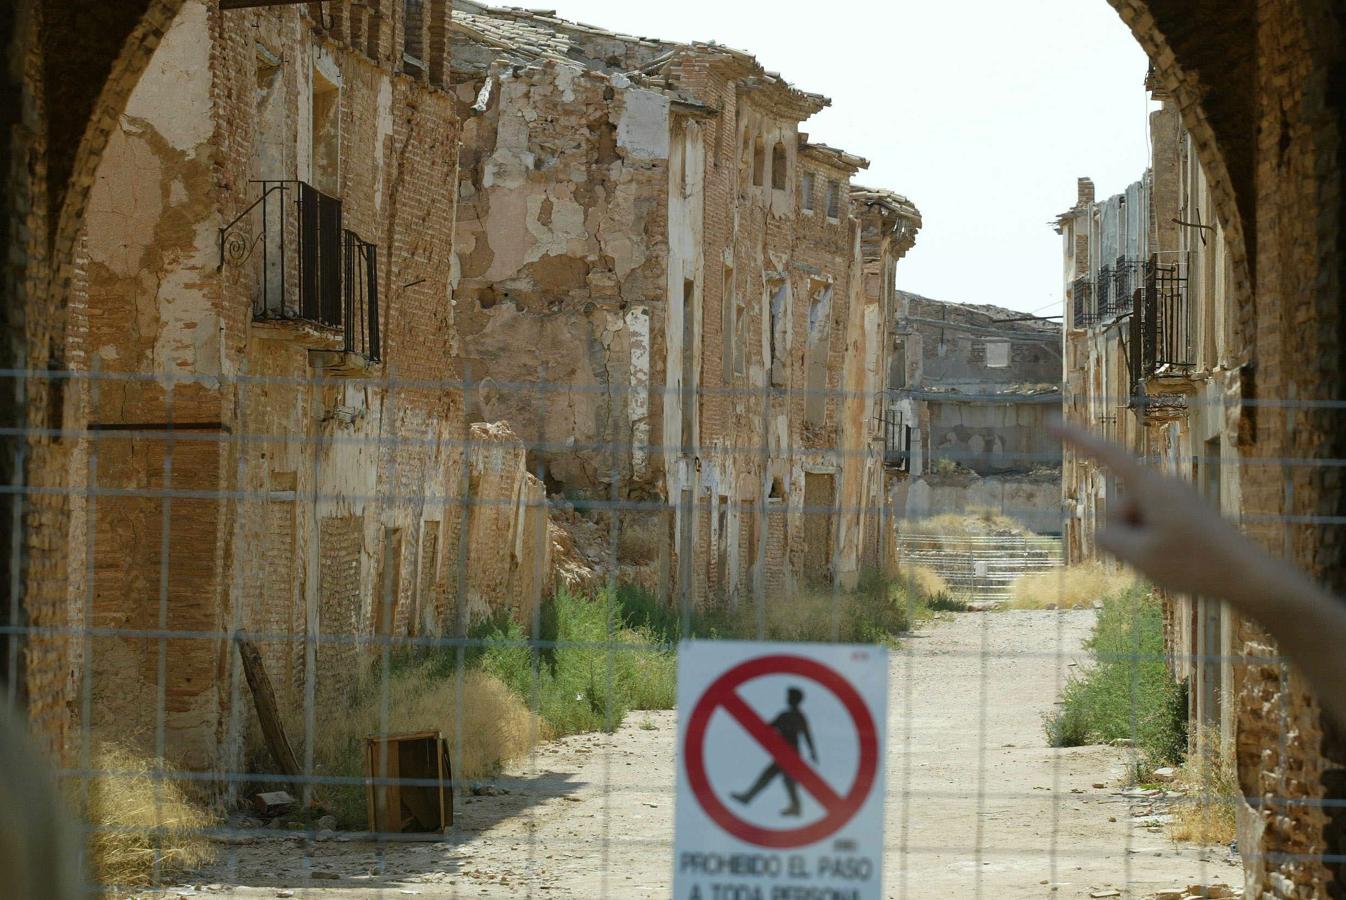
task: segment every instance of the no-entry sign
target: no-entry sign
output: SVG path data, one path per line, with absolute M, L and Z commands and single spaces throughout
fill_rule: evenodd
M 865 900 L 882 897 L 883 769 L 887 689 L 887 652 L 872 646 L 779 644 L 712 641 L 684 642 L 679 651 L 678 690 L 679 719 L 674 896 L 680 900 Z

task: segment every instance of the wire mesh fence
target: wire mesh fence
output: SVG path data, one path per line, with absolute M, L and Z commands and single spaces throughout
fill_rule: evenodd
M 84 825 L 92 889 L 242 896 L 667 896 L 671 889 L 676 726 L 675 683 L 679 643 L 688 639 L 874 643 L 890 646 L 883 896 L 1159 896 L 1176 887 L 1240 884 L 1242 863 L 1231 845 L 1234 813 L 1270 802 L 1331 810 L 1338 801 L 1299 793 L 1246 798 L 1231 769 L 1238 685 L 1258 676 L 1281 685 L 1264 752 L 1295 760 L 1288 669 L 1244 639 L 1243 624 L 1215 601 L 1157 593 L 1094 556 L 1085 538 L 1122 492 L 1079 458 L 1042 431 L 1000 456 L 933 432 L 925 415 L 901 461 L 886 452 L 882 423 L 848 430 L 844 412 L 882 408 L 890 395 L 823 391 L 830 432 L 773 432 L 770 413 L 808 403 L 788 390 L 697 390 L 690 440 L 557 440 L 547 421 L 563 403 L 626 406 L 628 389 L 574 385 L 489 385 L 508 407 L 542 411 L 516 430 L 503 423 L 466 425 L 462 398 L 481 393 L 481 383 L 255 376 L 210 379 L 59 374 L 66 401 L 81 409 L 153 407 L 159 416 L 9 435 L 61 443 L 70 463 L 57 485 L 12 484 L 18 502 L 60 495 L 67 564 L 49 590 L 64 599 L 66 619 L 34 625 L 17 604 L 4 624 L 9 703 L 26 706 L 23 672 L 47 655 L 68 674 L 61 784 Z M 1213 503 L 1235 496 L 1239 478 L 1267 478 L 1272 467 L 1227 452 L 1179 454 Z M 761 430 L 711 432 L 711 409 L 739 402 Z M 301 431 L 279 427 L 278 409 L 303 410 Z M 1276 472 L 1330 464 L 1330 460 L 1276 460 Z M 654 397 L 667 416 L 687 399 L 677 391 Z M 752 896 L 727 879 L 723 896 Z

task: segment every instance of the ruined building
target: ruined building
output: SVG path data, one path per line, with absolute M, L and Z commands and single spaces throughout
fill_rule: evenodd
M 72 375 L 60 388 L 71 495 L 66 576 L 69 620 L 104 630 L 72 651 L 66 673 L 72 695 L 87 694 L 81 726 L 154 746 L 191 769 L 235 767 L 251 709 L 229 634 L 254 634 L 303 752 L 331 705 L 339 705 L 381 637 L 445 633 L 472 603 L 538 601 L 546 561 L 509 554 L 511 533 L 539 529 L 543 491 L 523 471 L 522 454 L 506 433 L 466 429 L 456 361 L 450 283 L 459 122 L 448 86 L 447 7 L 400 5 L 387 16 L 359 4 L 231 10 L 191 0 L 178 11 L 114 125 L 92 177 L 86 212 L 76 237 L 68 326 L 59 356 Z M 456 565 L 463 535 L 477 536 L 470 570 Z M 545 540 L 518 544 L 544 554 Z
M 880 560 L 885 479 L 876 419 L 897 260 L 911 247 L 920 216 L 906 200 L 878 191 L 852 202 L 849 180 L 865 161 L 807 140 L 797 126 L 827 101 L 793 88 L 740 52 L 629 39 L 539 15 L 436 3 L 256 6 L 188 0 L 173 14 L 107 134 L 72 241 L 67 320 L 49 366 L 59 374 L 46 401 L 65 501 L 61 563 L 43 574 L 54 620 L 90 638 L 50 640 L 48 682 L 63 699 L 66 734 L 137 741 L 193 771 L 237 771 L 253 717 L 232 636 L 254 637 L 306 767 L 330 709 L 342 707 L 365 665 L 406 638 L 449 636 L 502 609 L 526 622 L 558 582 L 592 586 L 601 559 L 571 559 L 554 571 L 553 549 L 578 552 L 549 515 L 549 506 L 612 500 L 625 559 L 656 570 L 654 583 L 701 604 L 789 590 L 808 573 L 823 583 L 846 583 Z
M 1215 217 L 1207 180 L 1171 101 L 1150 116 L 1154 150 L 1151 169 L 1121 194 L 1096 202 L 1091 181 L 1080 179 L 1078 204 L 1058 220 L 1066 255 L 1065 419 L 1123 444 L 1171 474 L 1192 481 L 1208 501 L 1236 519 L 1241 509 L 1239 495 L 1243 381 L 1248 372 L 1237 363 L 1231 334 L 1230 277 L 1226 235 Z M 1217 728 L 1229 740 L 1234 734 L 1233 682 L 1234 622 L 1222 604 L 1202 598 L 1169 597 L 1169 635 L 1178 677 L 1189 680 L 1192 721 Z M 1069 555 L 1075 561 L 1095 557 L 1094 535 L 1117 496 L 1117 482 L 1094 463 L 1068 452 L 1063 488 Z
M 1233 252 L 1192 134 L 1184 128 L 1176 105 L 1166 91 L 1152 91 L 1162 107 L 1151 115 L 1152 162 L 1144 177 L 1116 196 L 1096 201 L 1092 182 L 1081 178 L 1077 205 L 1058 219 L 1066 256 L 1065 418 L 1124 445 L 1168 473 L 1190 481 L 1207 502 L 1251 531 L 1264 519 L 1244 499 L 1245 487 L 1263 475 L 1252 452 L 1267 412 L 1247 402 L 1256 391 L 1253 349 L 1239 325 Z M 1215 600 L 1197 596 L 1165 596 L 1166 637 L 1174 676 L 1187 683 L 1194 752 L 1206 752 L 1208 733 L 1233 750 L 1243 794 L 1255 803 L 1238 802 L 1240 838 L 1251 882 L 1275 890 L 1293 884 L 1262 851 L 1274 846 L 1305 846 L 1307 819 L 1296 823 L 1277 813 L 1326 788 L 1300 773 L 1332 764 L 1304 748 L 1285 760 L 1273 750 L 1303 726 L 1282 692 L 1286 670 L 1269 660 L 1275 653 L 1255 627 Z M 1069 554 L 1074 561 L 1095 557 L 1094 533 L 1119 495 L 1117 481 L 1090 461 L 1067 452 L 1063 489 Z M 1298 870 L 1299 877 L 1310 877 L 1310 866 Z
M 1055 534 L 1059 529 L 1060 444 L 1045 428 L 1060 405 L 1060 329 L 1056 324 L 1002 308 L 942 302 L 900 291 L 893 324 L 894 352 L 887 380 L 889 455 L 908 476 L 900 484 L 894 507 L 909 520 L 975 508 L 989 509 L 1018 520 L 1038 534 Z
M 458 2 L 453 27 L 454 79 L 465 125 L 459 189 L 457 320 L 471 415 L 509 421 L 529 448 L 529 466 L 555 494 L 597 502 L 617 511 L 621 530 L 654 536 L 661 585 L 698 604 L 784 593 L 808 576 L 822 583 L 853 583 L 863 565 L 878 565 L 885 480 L 875 411 L 890 348 L 894 265 L 913 243 L 920 216 L 903 198 L 877 191 L 852 196 L 850 180 L 866 161 L 808 140 L 799 126 L 830 101 L 794 88 L 744 53 L 709 44 L 681 45 L 618 35 L 544 14 Z

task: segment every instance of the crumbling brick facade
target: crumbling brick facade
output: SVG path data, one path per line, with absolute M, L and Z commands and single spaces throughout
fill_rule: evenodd
M 553 492 L 591 498 L 616 510 L 623 527 L 660 533 L 660 584 L 689 603 L 726 602 L 790 592 L 807 571 L 823 583 L 855 581 L 863 559 L 878 562 L 881 530 L 864 521 L 883 507 L 882 461 L 873 447 L 874 408 L 886 362 L 882 286 L 865 302 L 859 222 L 852 214 L 849 182 L 865 161 L 807 141 L 798 126 L 828 101 L 791 88 L 748 56 L 707 45 L 678 45 L 615 35 L 545 15 L 460 3 L 454 31 L 465 139 L 459 242 L 463 359 L 482 375 L 471 379 L 468 402 L 485 418 L 508 420 L 530 448 L 529 462 Z M 890 208 L 902 241 L 874 237 L 874 265 L 891 279 L 891 262 L 909 247 L 920 217 L 905 201 Z
M 71 479 L 90 486 L 88 503 L 75 504 L 72 534 L 87 520 L 88 541 L 70 540 L 70 583 L 106 636 L 89 641 L 77 675 L 92 692 L 93 732 L 104 724 L 194 769 L 236 765 L 250 716 L 229 634 L 256 635 L 284 706 L 310 760 L 314 707 L 339 706 L 356 683 L 362 662 L 399 635 L 443 632 L 454 625 L 452 566 L 469 444 L 458 393 L 449 284 L 458 132 L 453 99 L 445 92 L 447 6 L 426 4 L 419 41 L 409 34 L 401 10 L 337 4 L 321 19 L 304 9 L 227 10 L 188 0 L 134 90 L 94 174 L 67 342 L 87 393 L 73 399 L 74 431 L 89 433 L 74 449 Z

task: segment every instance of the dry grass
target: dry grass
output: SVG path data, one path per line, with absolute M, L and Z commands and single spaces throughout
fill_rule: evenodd
M 1174 818 L 1169 830 L 1172 840 L 1211 845 L 1226 845 L 1236 840 L 1236 808 L 1241 792 L 1236 773 L 1232 748 L 1224 745 L 1215 735 L 1209 733 L 1198 739 L 1198 751 L 1190 754 L 1178 773 L 1177 786 L 1187 795 L 1172 808 Z
M 174 770 L 161 760 L 146 757 L 122 745 L 109 743 L 96 749 L 92 762 L 99 774 L 89 781 L 86 817 L 90 830 L 91 865 L 97 881 L 106 888 L 132 888 L 171 882 L 177 875 L 197 868 L 214 857 L 213 847 L 203 831 L 216 825 L 216 817 L 190 800 L 172 775 Z
M 950 588 L 946 580 L 933 568 L 925 565 L 906 565 L 901 567 L 899 574 L 899 580 L 912 585 L 918 594 L 928 597 L 936 597 L 940 595 L 950 593 Z
M 936 536 L 956 541 L 963 538 L 991 535 L 1030 535 L 1034 534 L 1022 523 L 988 508 L 973 508 L 964 513 L 944 514 L 924 519 L 905 522 L 899 526 L 902 533 Z
M 460 700 L 458 678 L 437 673 L 428 664 L 396 671 L 390 678 L 367 687 L 349 710 L 320 724 L 315 751 L 317 774 L 363 778 L 363 747 L 366 738 L 377 735 L 439 731 L 449 743 L 454 778 L 472 780 L 496 774 L 504 763 L 526 756 L 539 740 L 547 737 L 542 723 L 529 711 L 522 700 L 497 677 L 475 669 L 462 672 Z M 363 825 L 366 803 L 363 785 L 355 784 L 325 788 L 324 797 L 345 825 Z
M 1013 583 L 1013 596 L 1009 604 L 1012 609 L 1042 609 L 1053 608 L 1068 609 L 1078 606 L 1090 607 L 1105 598 L 1122 594 L 1134 586 L 1137 580 L 1133 572 L 1122 569 L 1110 570 L 1097 562 L 1089 562 L 1053 571 L 1021 576 Z

